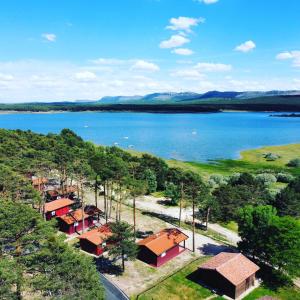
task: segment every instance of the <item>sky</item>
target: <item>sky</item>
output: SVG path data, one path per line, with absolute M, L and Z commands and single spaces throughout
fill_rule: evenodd
M 0 102 L 7 103 L 18 102 L 47 101 L 97 100 L 104 96 L 127 95 L 143 95 L 155 92 L 206 92 L 210 90 L 230 91 L 277 90 L 300 90 L 300 0 L 41 0 L 0 0 Z

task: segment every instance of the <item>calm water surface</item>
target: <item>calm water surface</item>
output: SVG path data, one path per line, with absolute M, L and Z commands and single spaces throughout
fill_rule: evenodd
M 117 145 L 123 148 L 130 148 L 140 151 L 146 151 L 164 158 L 191 161 L 202 161 L 221 158 L 238 158 L 240 150 L 255 148 L 266 145 L 276 145 L 300 142 L 300 118 L 279 118 L 269 117 L 269 113 L 229 112 L 210 114 L 156 114 L 140 113 L 81 112 L 75 113 L 33 114 L 0 114 L 0 128 L 30 130 L 40 133 L 57 133 L 64 128 L 69 128 L 85 139 L 102 145 Z

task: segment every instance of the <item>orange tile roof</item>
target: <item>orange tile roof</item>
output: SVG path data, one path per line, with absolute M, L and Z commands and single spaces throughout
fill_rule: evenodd
M 45 203 L 44 209 L 45 213 L 50 211 L 54 211 L 61 208 L 74 204 L 74 201 L 71 200 L 66 198 L 62 198 L 62 199 L 55 200 L 51 202 L 47 203 Z
M 46 178 L 34 178 L 33 180 L 32 178 L 32 183 L 34 186 L 44 184 L 48 182 L 48 179 Z
M 90 216 L 86 214 L 87 213 L 82 214 L 82 208 L 78 209 L 65 215 L 59 217 L 59 219 L 63 220 L 66 223 L 70 225 L 80 221 L 82 221 L 84 215 L 84 219 L 88 218 Z
M 85 239 L 97 246 L 101 244 L 106 240 L 112 235 L 112 233 L 109 227 L 109 225 L 102 225 L 101 227 L 93 229 L 90 231 L 84 233 L 77 238 L 81 239 Z
M 237 286 L 250 276 L 257 272 L 260 268 L 257 265 L 240 253 L 231 253 L 221 252 L 200 266 L 201 269 L 207 269 L 214 270 L 220 274 L 224 277 L 234 285 Z
M 142 240 L 138 242 L 138 245 L 147 247 L 147 248 L 158 256 L 177 245 L 183 241 L 188 239 L 188 236 L 186 235 L 178 229 L 176 228 L 172 228 L 170 229 L 165 229 Z

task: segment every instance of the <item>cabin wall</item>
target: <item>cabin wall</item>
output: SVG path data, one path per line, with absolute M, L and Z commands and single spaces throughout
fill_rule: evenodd
M 52 212 L 50 211 L 45 214 L 46 218 L 46 220 L 51 220 L 53 218 L 67 214 L 70 210 L 69 206 L 67 206 L 56 210 L 55 213 L 55 215 L 52 215 Z
M 104 252 L 104 249 L 99 245 L 97 246 L 89 242 L 88 240 L 84 239 L 80 239 L 80 245 L 81 249 L 89 253 L 99 256 Z
M 236 287 L 235 296 L 237 298 L 243 293 L 247 290 L 253 286 L 254 286 L 255 282 L 255 274 L 252 275 Z
M 156 266 L 158 267 L 164 264 L 170 260 L 175 257 L 180 253 L 180 249 L 179 245 L 176 245 L 176 246 L 172 248 L 167 251 L 166 250 L 165 256 L 159 256 L 157 257 L 157 261 Z
M 62 219 L 58 219 L 59 221 L 59 227 L 60 231 L 62 231 L 68 234 L 74 234 L 76 231 L 77 233 L 80 232 L 82 229 L 82 221 L 77 222 L 78 224 L 79 225 L 75 227 L 74 224 L 69 224 L 65 223 Z M 85 229 L 90 227 L 93 226 L 93 222 L 92 217 L 88 217 L 90 218 L 86 218 L 84 224 Z
M 215 270 L 211 270 L 203 269 L 200 268 L 198 273 L 199 279 L 209 286 L 210 287 L 218 289 L 220 291 L 228 296 L 235 299 L 235 295 L 236 287 L 232 284 L 226 279 L 217 272 Z
M 144 246 L 140 246 L 137 258 L 142 261 L 148 264 L 155 266 L 157 265 L 157 256 L 147 248 Z

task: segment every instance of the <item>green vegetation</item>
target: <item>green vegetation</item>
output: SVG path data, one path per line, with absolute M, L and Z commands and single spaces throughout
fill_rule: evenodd
M 291 300 L 291 299 L 295 300 L 299 300 L 300 298 L 300 294 L 299 290 L 295 288 L 289 287 L 278 288 L 277 290 L 273 290 L 269 288 L 264 285 L 261 286 L 257 288 L 243 299 L 244 300 L 256 300 L 264 296 L 270 296 L 276 298 L 274 299 L 283 300 Z
M 237 222 L 233 221 L 228 221 L 230 222 L 224 223 L 219 224 L 226 228 L 234 232 L 238 233 L 238 226 Z
M 274 269 L 274 274 L 283 280 L 288 282 L 287 274 L 292 277 L 296 277 L 300 276 L 300 271 L 299 267 L 300 263 L 300 226 L 299 221 L 289 216 L 281 217 L 277 216 L 276 211 L 272 206 L 259 206 L 255 207 L 251 206 L 247 206 L 240 210 L 238 219 L 239 233 L 242 240 L 238 243 L 238 247 L 242 252 L 264 264 L 272 266 Z
M 291 112 L 298 112 L 300 109 L 300 96 L 270 96 L 268 97 L 260 97 L 249 99 L 220 98 L 196 99 L 180 101 L 172 100 L 168 102 L 146 101 L 138 101 L 134 103 L 120 104 L 103 104 L 100 102 L 78 103 L 74 102 L 40 103 L 1 104 L 0 105 L 0 110 L 5 111 L 29 111 L 33 112 L 62 111 L 69 111 L 73 112 L 82 111 L 125 111 L 148 112 L 182 113 L 188 112 L 192 113 L 199 112 L 218 112 L 224 110 L 264 111 Z
M 137 298 L 140 300 L 155 300 L 166 299 L 179 300 L 184 299 L 188 300 L 205 299 L 213 295 L 213 294 L 209 289 L 205 288 L 198 283 L 193 281 L 190 275 L 198 269 L 199 265 L 208 259 L 208 257 L 198 259 L 187 266 L 178 272 L 163 281 L 151 289 L 146 292 L 142 294 Z
M 135 236 L 132 227 L 128 223 L 124 222 L 117 222 L 115 223 L 111 223 L 110 226 L 112 232 L 112 236 L 106 241 L 112 245 L 109 249 L 109 254 L 115 258 L 121 257 L 122 261 L 122 267 L 123 273 L 125 270 L 125 260 L 132 260 L 136 258 L 137 254 L 137 246 L 135 242 Z
M 197 173 L 207 180 L 213 175 L 231 176 L 232 174 L 249 172 L 248 173 L 258 174 L 266 171 L 277 174 L 283 174 L 287 177 L 293 175 L 295 176 L 300 175 L 300 168 L 294 167 L 288 167 L 287 164 L 292 160 L 300 157 L 300 144 L 289 144 L 291 145 L 263 147 L 258 149 L 242 151 L 240 159 L 234 160 L 229 159 L 223 160 L 218 160 L 207 163 L 193 162 L 184 162 L 173 160 L 167 160 L 169 166 L 183 169 L 187 171 L 192 171 Z M 280 157 L 274 161 L 268 161 L 265 157 L 265 153 L 276 153 Z M 286 179 L 288 183 L 290 179 Z
M 104 295 L 102 287 L 99 281 L 99 276 L 91 259 L 84 256 L 75 251 L 66 244 L 57 236 L 52 224 L 43 220 L 39 213 L 27 205 L 23 204 L 18 201 L 1 200 L 0 201 L 0 285 L 1 299 L 23 299 L 24 294 L 32 293 L 33 297 L 42 296 L 48 299 L 104 299 Z

